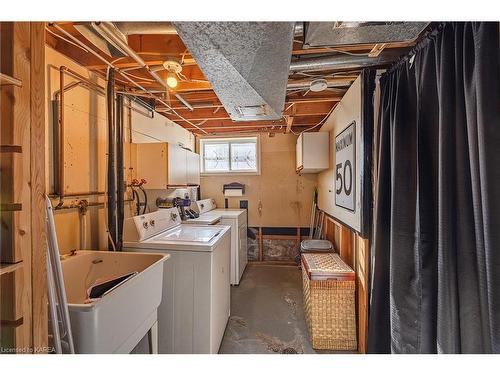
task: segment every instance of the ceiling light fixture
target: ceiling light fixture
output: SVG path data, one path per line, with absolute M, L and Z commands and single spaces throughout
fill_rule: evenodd
M 176 88 L 178 85 L 178 80 L 176 74 L 172 72 L 169 72 L 167 76 L 166 82 L 168 86 L 172 89 Z
M 164 69 L 168 71 L 166 82 L 169 87 L 173 89 L 177 87 L 178 83 L 178 76 L 177 76 L 182 70 L 182 65 L 177 61 L 173 59 L 165 61 L 164 60 L 163 65 Z

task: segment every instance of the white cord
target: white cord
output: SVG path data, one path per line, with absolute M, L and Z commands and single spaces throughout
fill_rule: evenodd
M 322 120 L 315 125 L 309 128 L 305 129 L 299 133 L 295 133 L 292 128 L 290 130 L 293 134 L 299 136 L 303 133 L 311 130 L 323 124 L 328 118 L 335 108 L 336 106 L 335 104 Z
M 325 47 L 326 49 L 331 51 L 348 55 L 355 56 L 369 56 L 369 53 L 355 53 L 339 49 L 335 48 L 327 47 Z

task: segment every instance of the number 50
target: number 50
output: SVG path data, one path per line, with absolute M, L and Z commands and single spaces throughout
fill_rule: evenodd
M 336 164 L 336 182 L 340 182 L 336 191 L 337 196 L 342 193 L 342 189 L 348 197 L 352 191 L 352 166 L 350 160 L 346 160 L 343 165 L 342 163 Z M 346 174 L 347 170 L 349 170 L 348 175 L 346 179 Z

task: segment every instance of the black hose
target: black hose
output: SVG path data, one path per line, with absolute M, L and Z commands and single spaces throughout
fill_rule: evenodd
M 116 136 L 117 140 L 116 155 L 116 159 L 117 191 L 117 235 L 116 248 L 118 251 L 122 251 L 123 237 L 124 213 L 124 201 L 125 185 L 123 165 L 124 163 L 124 149 L 123 151 L 124 136 L 123 111 L 124 99 L 122 95 L 118 93 L 116 104 Z
M 145 202 L 144 203 L 144 207 L 142 213 L 143 214 L 147 213 L 146 212 L 148 200 L 147 198 L 147 194 L 145 190 L 142 186 L 142 185 L 140 186 L 139 187 L 143 193 L 144 194 L 144 198 Z
M 131 187 L 133 196 L 133 200 L 137 202 L 136 205 L 135 211 L 135 215 L 134 216 L 140 215 L 140 198 L 137 192 L 134 187 Z
M 107 210 L 108 220 L 108 229 L 110 236 L 108 243 L 108 250 L 114 250 L 117 241 L 116 212 L 116 173 L 115 156 L 116 140 L 115 117 L 115 94 L 114 90 L 115 80 L 115 73 L 114 69 L 110 68 L 108 69 L 107 92 L 106 98 L 107 100 L 107 110 L 108 132 L 108 154 L 107 171 L 108 169 L 107 180 L 108 189 L 107 196 L 107 202 L 108 206 Z

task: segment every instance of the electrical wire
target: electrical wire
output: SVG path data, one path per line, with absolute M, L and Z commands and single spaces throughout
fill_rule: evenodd
M 142 211 L 142 214 L 145 214 L 148 207 L 147 203 L 148 203 L 147 193 L 146 192 L 142 185 L 138 187 L 140 188 L 140 189 L 143 193 L 145 201 L 144 202 L 144 207 Z
M 335 52 L 352 56 L 369 56 L 369 52 L 367 53 L 354 53 L 352 52 L 339 49 L 330 47 L 325 47 L 325 49 Z
M 140 198 L 134 187 L 131 185 L 132 194 L 133 198 L 132 198 L 134 202 L 136 202 L 135 212 L 137 214 L 133 216 L 141 215 L 140 214 Z
M 144 77 L 140 77 L 136 75 L 126 72 L 123 71 L 123 69 L 120 73 L 136 79 L 139 80 L 143 80 L 138 82 L 142 84 L 155 82 L 157 81 L 153 79 L 149 79 Z
M 315 125 L 309 128 L 303 130 L 299 133 L 295 133 L 291 128 L 290 130 L 293 134 L 299 136 L 303 133 L 311 130 L 323 124 L 329 117 L 333 111 L 336 107 L 336 105 L 334 105 L 331 109 L 325 116 L 322 120 Z
M 182 65 L 184 62 L 185 57 L 188 52 L 188 49 L 186 49 L 183 53 L 181 57 L 181 61 L 180 64 Z
M 137 87 L 141 90 L 151 98 L 156 100 L 167 107 L 169 109 L 176 115 L 182 119 L 190 125 L 196 128 L 205 134 L 209 133 L 195 124 L 193 122 L 178 114 L 170 105 L 160 98 L 154 95 L 147 89 L 140 84 L 136 82 L 131 78 L 126 75 L 119 69 L 115 68 L 115 66 L 95 51 L 89 48 L 87 52 L 91 53 L 105 63 L 109 67 L 114 69 L 132 84 Z M 82 42 L 66 31 L 62 28 L 56 23 L 49 24 L 54 27 L 73 40 L 77 43 L 82 44 L 84 43 Z M 167 99 L 170 103 L 170 95 L 167 89 Z

